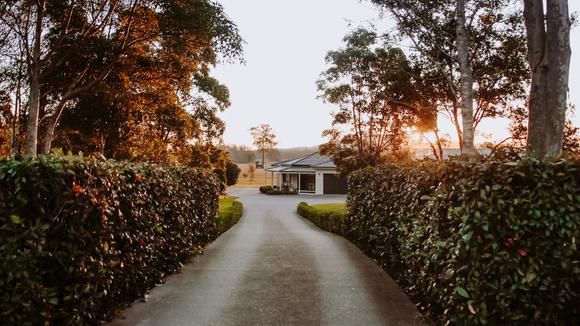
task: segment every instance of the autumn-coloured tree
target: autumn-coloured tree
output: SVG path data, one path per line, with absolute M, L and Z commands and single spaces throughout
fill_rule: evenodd
M 248 175 L 250 180 L 250 184 L 252 182 L 255 176 L 255 169 L 256 171 L 255 165 L 250 163 L 249 165 L 248 163 Z
M 133 64 L 131 79 L 135 77 L 143 84 L 148 79 L 150 84 L 165 93 L 162 101 L 170 100 L 169 105 L 186 106 L 177 100 L 188 99 L 193 88 L 212 95 L 225 90 L 208 75 L 209 68 L 217 62 L 217 54 L 233 58 L 240 56 L 241 41 L 235 26 L 227 17 L 219 4 L 208 0 L 169 1 L 163 0 L 81 0 L 29 1 L 9 0 L 0 5 L 0 32 L 10 41 L 1 43 L 3 48 L 0 52 L 7 59 L 1 62 L 13 65 L 17 62 L 24 62 L 26 75 L 25 82 L 29 91 L 27 97 L 27 124 L 25 154 L 35 157 L 38 143 L 38 130 L 42 131 L 42 153 L 49 151 L 63 113 L 76 105 L 80 98 L 114 75 L 120 77 L 124 74 L 118 70 Z M 144 71 L 153 66 L 164 68 L 158 75 L 174 73 L 174 79 L 158 79 Z M 138 58 L 145 59 L 134 63 L 129 62 Z M 127 82 L 124 86 L 131 87 L 125 79 L 118 83 Z
M 12 139 L 11 136 L 11 124 L 13 119 L 13 115 L 11 111 L 9 99 L 7 95 L 0 92 L 0 158 L 4 158 L 9 157 L 10 153 L 10 147 Z

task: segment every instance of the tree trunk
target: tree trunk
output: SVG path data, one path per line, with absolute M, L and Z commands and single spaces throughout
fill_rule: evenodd
M 54 132 L 56 128 L 57 123 L 57 119 L 54 119 L 54 118 L 49 120 L 48 124 L 42 139 L 42 146 L 41 153 L 46 155 L 50 153 L 52 142 L 54 136 Z
M 561 153 L 563 142 L 563 134 L 567 104 L 569 69 L 571 52 L 570 45 L 570 23 L 567 0 L 547 0 L 547 9 L 546 24 L 544 20 L 544 10 L 542 1 L 524 0 L 524 15 L 527 33 L 528 57 L 532 76 L 529 105 L 528 140 L 527 146 L 530 154 L 540 158 L 557 156 Z
M 265 151 L 262 151 L 262 168 L 264 168 L 265 153 Z
M 469 51 L 467 35 L 465 24 L 465 4 L 466 0 L 457 0 L 456 17 L 457 20 L 456 25 L 457 51 L 458 58 L 461 76 L 461 97 L 462 101 L 461 105 L 462 111 L 462 149 L 465 154 L 472 154 L 474 151 L 474 139 L 473 116 L 473 74 L 471 64 L 469 57 Z
M 36 14 L 35 31 L 32 58 L 29 58 L 29 102 L 27 122 L 26 133 L 26 142 L 24 152 L 25 157 L 35 158 L 37 155 L 37 147 L 38 131 L 40 104 L 40 87 L 41 61 L 41 44 L 43 24 L 43 20 L 45 4 L 44 0 L 38 0 L 36 3 Z
M 439 131 L 437 128 L 434 133 L 435 133 L 436 139 L 437 150 L 439 155 L 438 156 L 438 160 L 444 160 L 444 152 L 441 140 L 439 136 Z
M 47 126 L 42 140 L 42 146 L 41 153 L 46 155 L 50 153 L 52 142 L 54 137 L 54 133 L 66 104 L 68 100 L 66 99 L 62 99 L 57 106 L 53 116 L 51 116 L 48 120 Z

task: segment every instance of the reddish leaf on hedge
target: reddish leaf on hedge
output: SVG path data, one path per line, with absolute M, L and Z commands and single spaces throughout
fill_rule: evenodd
M 512 238 L 507 238 L 506 243 L 506 244 L 508 247 L 512 247 L 514 242 L 514 239 Z
M 139 243 L 140 246 L 144 246 L 144 240 L 143 239 L 139 239 L 138 243 Z
M 76 184 L 76 182 L 73 182 L 72 191 L 75 196 L 78 196 L 82 191 L 82 187 L 81 189 L 80 185 Z
M 527 256 L 527 251 L 524 249 L 519 249 L 519 251 L 518 251 L 520 256 L 524 257 Z
M 138 174 L 137 174 L 135 178 L 136 178 L 137 181 L 141 181 L 142 180 L 142 176 Z

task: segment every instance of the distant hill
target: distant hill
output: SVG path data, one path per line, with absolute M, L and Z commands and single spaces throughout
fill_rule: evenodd
M 280 155 L 278 160 L 275 161 L 278 161 L 285 160 L 294 158 L 314 153 L 319 151 L 319 147 L 317 146 L 313 146 L 311 147 L 298 147 L 290 148 L 278 149 L 279 155 Z

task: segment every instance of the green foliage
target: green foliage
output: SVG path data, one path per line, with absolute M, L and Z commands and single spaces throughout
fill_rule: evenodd
M 219 199 L 218 218 L 217 229 L 219 234 L 222 234 L 236 224 L 242 216 L 243 212 L 243 204 L 235 199 L 238 197 L 228 196 Z
M 526 55 L 526 36 L 522 11 L 514 0 L 478 0 L 466 6 L 466 26 L 469 36 L 469 55 L 475 84 L 474 93 L 474 128 L 476 129 L 484 118 L 493 118 L 507 114 L 514 102 L 525 101 L 528 81 L 530 76 Z M 421 72 L 419 89 L 422 96 L 451 118 L 454 124 L 461 125 L 459 99 L 461 79 L 459 66 L 457 46 L 456 18 L 457 0 L 424 1 L 420 0 L 368 0 L 396 18 L 398 36 L 413 44 L 412 66 L 417 68 Z M 462 133 L 458 130 L 458 139 L 462 139 Z
M 236 184 L 241 170 L 238 166 L 238 165 L 231 161 L 226 162 L 226 182 L 227 186 L 231 186 Z
M 541 161 L 526 158 L 518 161 L 493 159 L 476 161 L 454 160 L 438 163 L 428 161 L 406 166 L 389 166 L 359 171 L 350 177 L 348 200 L 349 214 L 345 221 L 346 235 L 391 274 L 436 323 L 512 325 L 546 324 L 553 325 L 571 324 L 580 318 L 580 252 L 576 243 L 580 233 L 580 160 Z
M 421 72 L 413 68 L 402 50 L 393 46 L 375 32 L 359 28 L 346 35 L 344 39 L 345 47 L 328 53 L 325 61 L 331 66 L 322 73 L 317 85 L 323 100 L 338 106 L 338 110 L 332 114 L 332 127 L 322 133 L 329 141 L 320 147 L 321 154 L 332 157 L 340 172 L 345 175 L 355 170 L 369 166 L 375 166 L 390 160 L 406 157 L 406 129 L 419 125 L 432 125 L 435 118 L 435 108 L 427 102 L 425 97 L 421 92 L 419 76 Z
M 304 202 L 300 202 L 297 207 L 297 213 L 301 216 L 307 219 L 316 225 L 323 229 L 340 235 L 344 235 L 344 220 L 347 213 L 347 209 L 344 203 L 329 204 L 309 205 Z
M 260 192 L 264 194 L 273 195 L 280 195 L 293 194 L 297 194 L 297 192 L 292 190 L 286 190 L 280 189 L 276 186 L 261 186 L 259 189 Z
M 130 303 L 144 294 L 167 275 L 175 272 L 218 235 L 217 222 L 218 197 L 221 187 L 219 180 L 206 170 L 200 170 L 66 157 L 41 157 L 37 160 L 15 161 L 0 161 L 0 277 L 1 325 L 42 324 L 95 324 L 108 317 L 120 306 Z

